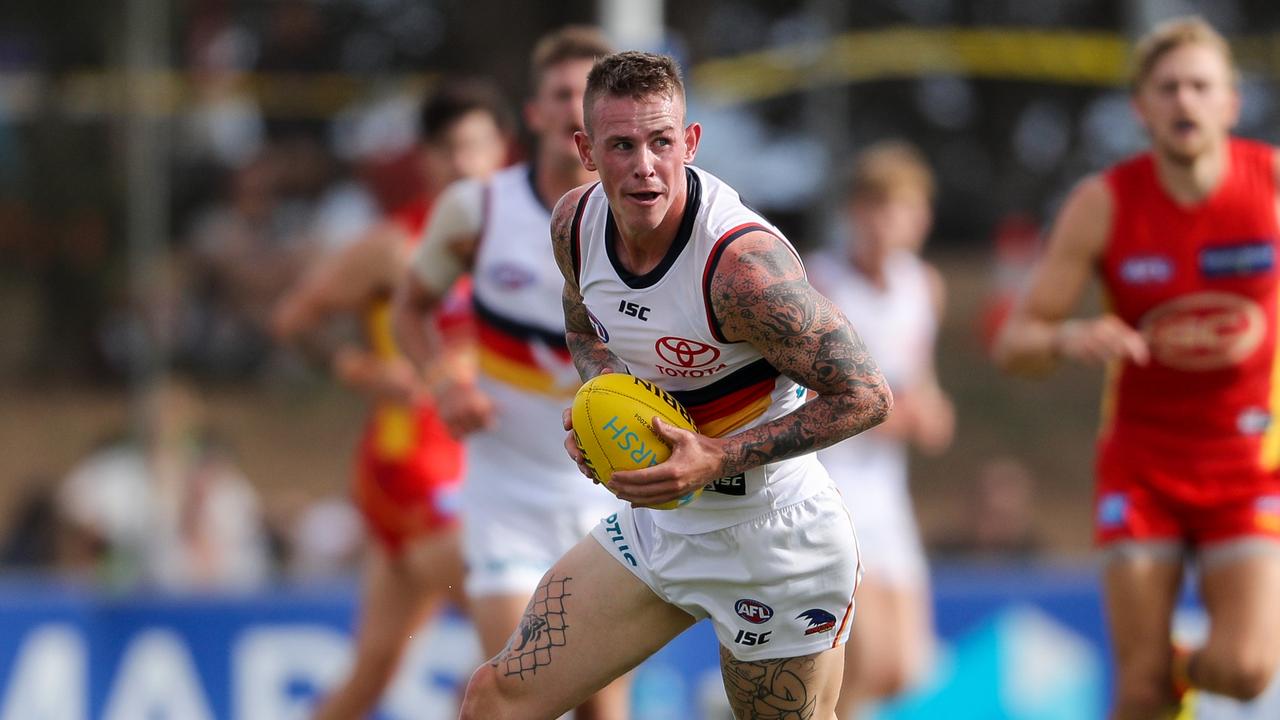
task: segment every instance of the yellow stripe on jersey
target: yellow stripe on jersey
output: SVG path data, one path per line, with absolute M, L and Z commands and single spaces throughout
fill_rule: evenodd
M 375 455 L 382 460 L 393 461 L 405 458 L 414 447 L 417 435 L 416 419 L 409 408 L 392 404 L 382 404 L 375 409 L 373 417 L 374 428 L 373 439 Z
M 1115 360 L 1106 363 L 1104 371 L 1104 381 L 1100 404 L 1099 436 L 1104 435 L 1110 430 L 1114 420 L 1116 401 L 1120 379 L 1123 373 L 1123 361 Z M 1101 303 L 1103 312 L 1111 313 L 1113 304 L 1110 297 L 1104 290 L 1102 294 Z
M 371 303 L 365 314 L 365 328 L 370 349 L 381 359 L 389 360 L 399 356 L 398 347 L 395 342 L 392 321 L 392 310 L 390 302 L 384 298 Z
M 556 382 L 556 378 L 548 372 L 509 359 L 498 353 L 481 346 L 478 353 L 480 370 L 485 374 L 499 381 L 525 391 L 550 397 L 572 397 L 577 388 L 567 388 Z
M 772 405 L 772 398 L 770 394 L 766 394 L 750 404 L 733 413 L 720 417 L 699 422 L 698 431 L 710 437 L 722 437 L 743 427 L 762 415 Z
M 1270 391 L 1268 409 L 1270 416 L 1270 422 L 1262 439 L 1261 448 L 1261 464 L 1265 470 L 1272 471 L 1280 467 L 1280 409 L 1280 341 L 1277 341 L 1271 361 Z M 1280 305 L 1280 294 L 1277 294 L 1277 304 Z

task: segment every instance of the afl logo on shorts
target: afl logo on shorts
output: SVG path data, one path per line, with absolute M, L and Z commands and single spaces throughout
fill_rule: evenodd
M 1154 308 L 1143 320 L 1140 328 L 1150 345 L 1153 357 L 1157 362 L 1174 369 L 1188 371 L 1208 371 L 1228 368 L 1245 360 L 1261 345 L 1266 332 L 1265 313 L 1256 302 L 1237 294 L 1221 292 L 1204 292 L 1179 297 Z
M 602 342 L 607 343 L 609 342 L 609 333 L 601 321 L 589 310 L 586 310 L 588 317 L 596 333 Z
M 773 610 L 767 605 L 755 600 L 743 598 L 737 601 L 735 605 L 735 612 L 743 619 L 753 624 L 762 624 L 770 620 L 773 615 Z
M 701 368 L 715 362 L 720 356 L 720 350 L 715 347 L 699 341 L 670 336 L 666 336 L 659 339 L 655 344 L 655 351 L 661 359 L 670 364 L 682 368 Z

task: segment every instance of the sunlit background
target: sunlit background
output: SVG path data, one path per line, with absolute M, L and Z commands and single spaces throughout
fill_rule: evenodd
M 412 193 L 417 103 L 445 73 L 491 76 L 517 107 L 528 88 L 528 54 L 538 35 L 569 22 L 599 23 L 619 46 L 661 50 L 681 61 L 689 84 L 689 116 L 706 128 L 698 164 L 726 179 L 805 250 L 838 240 L 836 179 L 854 151 L 880 139 L 907 138 L 921 147 L 939 177 L 936 224 L 924 255 L 942 270 L 950 293 L 937 366 L 959 414 L 957 440 L 942 456 L 913 458 L 911 487 L 935 571 L 938 628 L 948 647 L 926 687 L 879 712 L 883 718 L 1098 718 L 1111 682 L 1090 553 L 1093 437 L 1101 377 L 1069 367 L 1044 384 L 1005 379 L 986 360 L 987 343 L 1025 278 L 1047 220 L 1075 180 L 1144 147 L 1125 86 L 1128 43 L 1163 17 L 1200 12 L 1230 38 L 1243 72 L 1243 136 L 1280 140 L 1280 4 L 1258 0 L 863 0 L 768 0 L 501 2 L 497 0 L 48 0 L 0 4 L 0 565 L 0 718 L 298 718 L 343 666 L 364 530 L 345 493 L 365 406 L 310 356 L 274 344 L 265 328 L 271 305 L 315 257 L 348 243 Z M 724 712 L 709 631 L 673 646 L 640 671 L 635 690 L 636 719 L 718 717 Z M 419 644 L 378 717 L 449 717 L 455 684 L 479 658 L 463 621 L 452 617 Z M 192 486 L 160 486 L 151 480 L 149 451 L 189 466 Z M 1280 717 L 1275 701 L 1267 708 L 1208 707 L 1203 717 Z M 1190 605 L 1179 624 L 1194 634 L 1199 618 Z

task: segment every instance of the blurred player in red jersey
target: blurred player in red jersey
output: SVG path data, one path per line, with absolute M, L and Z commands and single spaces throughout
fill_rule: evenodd
M 1159 26 L 1138 43 L 1131 98 L 1151 140 L 1151 150 L 1081 182 L 1063 206 L 1029 290 L 1004 330 L 995 350 L 998 362 L 1010 372 L 1033 375 L 1048 371 L 1061 359 L 1108 366 L 1103 422 L 1097 452 L 1096 540 L 1106 552 L 1104 583 L 1118 676 L 1113 719 L 1165 718 L 1186 686 L 1241 699 L 1254 698 L 1266 688 L 1280 660 L 1280 476 L 1280 426 L 1274 418 L 1280 398 L 1280 358 L 1277 351 L 1277 165 L 1274 147 L 1231 137 L 1241 107 L 1233 62 L 1225 39 L 1199 18 L 1181 18 Z M 1176 654 L 1169 637 L 1186 558 L 1194 558 L 1211 629 L 1203 648 Z M 1105 291 L 1107 312 L 1094 318 L 1069 318 L 1090 274 L 1097 271 Z
M 337 314 L 360 314 L 366 330 L 367 347 L 342 347 L 331 360 L 338 379 L 370 396 L 373 406 L 359 449 L 353 495 L 373 539 L 365 576 L 355 664 L 343 684 L 321 704 L 315 717 L 322 720 L 363 717 L 371 711 L 394 674 L 400 658 L 415 629 L 449 597 L 461 601 L 462 563 L 458 542 L 457 495 L 462 475 L 462 449 L 448 432 L 425 393 L 426 383 L 395 345 L 390 321 L 390 301 L 395 284 L 406 271 L 413 248 L 421 238 L 437 193 L 452 182 L 463 177 L 484 178 L 501 168 L 508 155 L 511 121 L 498 93 L 489 84 L 473 81 L 446 81 L 423 106 L 421 164 L 427 190 L 357 241 L 321 260 L 280 303 L 275 316 L 276 333 L 284 340 L 298 338 Z M 450 340 L 452 373 L 466 366 L 469 322 L 469 286 L 464 279 L 455 285 L 437 324 Z

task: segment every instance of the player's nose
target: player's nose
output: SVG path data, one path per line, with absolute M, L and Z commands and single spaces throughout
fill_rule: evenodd
M 636 155 L 636 163 L 634 169 L 635 177 L 642 178 L 646 178 L 654 175 L 655 161 L 655 154 L 647 147 L 643 147 Z

